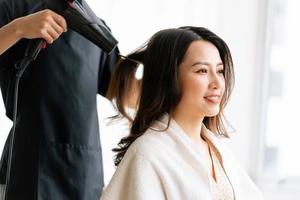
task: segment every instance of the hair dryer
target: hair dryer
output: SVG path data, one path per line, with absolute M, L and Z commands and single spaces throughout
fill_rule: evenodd
M 95 44 L 103 50 L 109 54 L 116 46 L 118 42 L 112 35 L 103 22 L 99 19 L 88 5 L 83 0 L 81 5 L 77 0 L 63 0 L 67 2 L 67 7 L 61 14 L 66 19 L 68 27 L 82 35 Z

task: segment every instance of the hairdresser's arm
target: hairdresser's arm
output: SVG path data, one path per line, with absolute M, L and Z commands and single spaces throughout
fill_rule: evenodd
M 59 37 L 62 33 L 67 31 L 67 25 L 65 19 L 61 16 L 52 11 L 47 9 L 27 16 L 18 18 L 0 28 L 0 55 L 3 53 L 21 39 L 23 38 L 30 39 L 39 38 L 43 38 L 46 42 L 50 44 Z

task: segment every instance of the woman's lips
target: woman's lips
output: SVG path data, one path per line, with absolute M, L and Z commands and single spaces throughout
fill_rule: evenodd
M 209 102 L 215 104 L 216 104 L 220 103 L 221 99 L 219 95 L 211 95 L 209 96 L 205 96 L 204 99 Z

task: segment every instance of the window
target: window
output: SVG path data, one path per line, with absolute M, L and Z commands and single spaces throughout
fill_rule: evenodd
M 268 39 L 269 43 L 269 51 L 267 56 L 269 83 L 266 115 L 265 134 L 266 132 L 263 166 L 263 175 L 265 180 L 267 180 L 268 186 L 278 188 L 289 189 L 293 188 L 299 191 L 300 187 L 300 158 L 298 154 L 300 151 L 300 132 L 299 128 L 300 100 L 300 66 L 299 62 L 300 54 L 300 28 L 299 24 L 300 14 L 300 1 L 294 0 L 288 0 L 284 1 L 278 0 L 274 0 L 269 3 L 270 8 L 268 29 L 269 33 Z

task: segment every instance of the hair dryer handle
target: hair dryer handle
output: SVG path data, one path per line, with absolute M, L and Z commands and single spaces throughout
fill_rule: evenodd
M 35 60 L 41 49 L 42 49 L 46 47 L 46 44 L 45 40 L 41 39 L 33 39 L 35 40 L 30 40 L 27 46 L 25 53 L 25 57 L 26 57 L 30 59 Z

